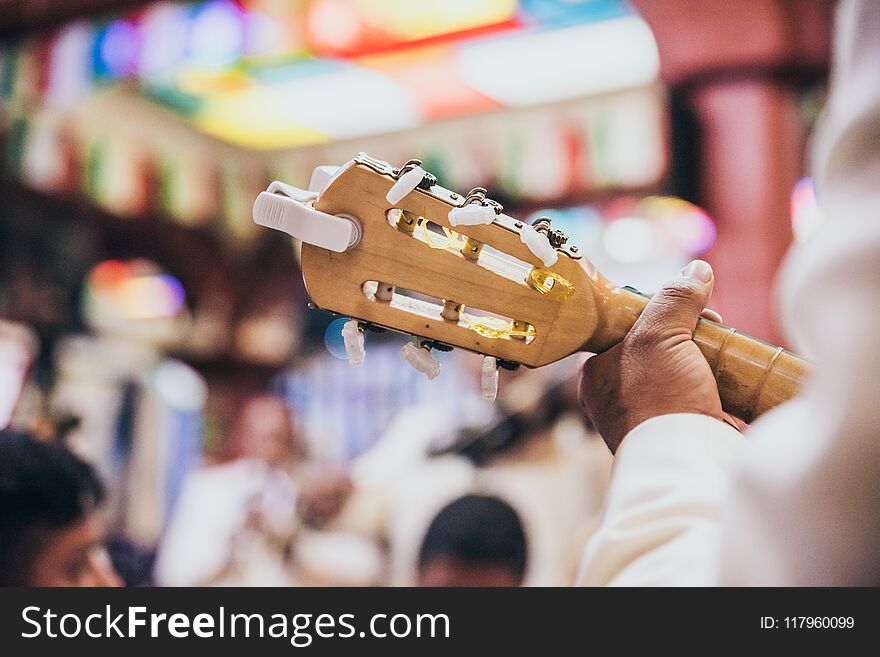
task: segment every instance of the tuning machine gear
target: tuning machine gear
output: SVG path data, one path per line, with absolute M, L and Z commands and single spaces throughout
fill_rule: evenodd
M 545 216 L 541 216 L 532 223 L 532 227 L 539 233 L 543 234 L 547 237 L 550 244 L 554 249 L 561 249 L 568 241 L 568 235 L 562 230 L 552 228 L 550 217 Z

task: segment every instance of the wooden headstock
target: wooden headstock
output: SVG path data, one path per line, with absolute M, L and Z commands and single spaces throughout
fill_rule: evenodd
M 314 203 L 316 211 L 353 218 L 360 226 L 360 242 L 341 254 L 305 243 L 302 249 L 302 270 L 308 292 L 317 306 L 373 324 L 418 336 L 425 340 L 468 350 L 533 367 L 546 365 L 580 350 L 599 325 L 594 289 L 596 274 L 574 246 L 559 245 L 557 262 L 547 268 L 519 238 L 523 224 L 500 213 L 491 224 L 450 226 L 448 211 L 464 205 L 467 198 L 436 185 L 416 188 L 394 205 L 385 198 L 401 173 L 389 165 L 361 154 L 331 180 Z M 468 202 L 489 204 L 477 193 Z
M 413 160 L 398 168 L 363 154 L 338 169 L 317 170 L 308 191 L 275 182 L 255 201 L 254 218 L 258 223 L 287 232 L 302 239 L 302 272 L 308 292 L 316 306 L 356 319 L 362 325 L 384 327 L 419 337 L 419 346 L 442 349 L 458 347 L 496 358 L 501 366 L 544 366 L 579 351 L 602 352 L 623 339 L 647 304 L 646 296 L 607 281 L 563 234 L 551 229 L 547 219 L 530 227 L 501 213 L 501 206 L 487 198 L 479 187 L 463 196 L 443 188 Z M 792 354 L 708 320 L 699 319 L 692 337 L 710 364 L 725 409 L 747 421 L 795 395 L 808 371 L 807 363 Z M 453 226 L 448 216 L 453 209 L 456 217 L 479 215 L 483 223 Z M 357 326 L 350 327 L 349 336 L 361 336 Z

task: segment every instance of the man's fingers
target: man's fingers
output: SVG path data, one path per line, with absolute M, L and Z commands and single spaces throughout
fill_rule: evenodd
M 709 308 L 704 308 L 701 314 L 701 317 L 718 323 L 723 323 L 723 318 L 721 314 L 717 311 L 713 309 Z M 645 296 L 652 297 L 654 294 L 654 292 L 644 292 Z
M 692 334 L 698 319 L 708 303 L 714 281 L 714 275 L 709 264 L 701 260 L 694 260 L 682 270 L 680 277 L 668 282 L 652 297 L 632 330 L 636 336 L 653 333 L 660 330 L 667 336 L 671 331 Z

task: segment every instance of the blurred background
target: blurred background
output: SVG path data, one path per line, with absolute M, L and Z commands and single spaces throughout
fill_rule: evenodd
M 528 220 L 547 214 L 611 280 L 652 291 L 695 256 L 713 263 L 717 280 L 713 304 L 731 326 L 779 342 L 772 291 L 774 275 L 789 244 L 810 234 L 822 219 L 807 171 L 807 140 L 824 100 L 833 5 L 832 0 L 419 0 L 219 0 L 176 2 L 0 0 L 0 428 L 9 425 L 65 436 L 74 449 L 95 464 L 111 491 L 107 522 L 115 565 L 129 584 L 406 584 L 492 580 L 499 570 L 473 570 L 472 563 L 502 565 L 500 583 L 567 584 L 601 505 L 611 457 L 575 410 L 576 358 L 538 371 L 504 372 L 497 403 L 481 398 L 479 357 L 455 352 L 440 354 L 443 374 L 430 382 L 398 358 L 403 336 L 368 334 L 366 365 L 353 368 L 344 358 L 338 320 L 309 308 L 291 239 L 252 224 L 251 203 L 272 179 L 305 187 L 314 166 L 345 163 L 360 150 L 397 165 L 416 157 L 450 190 L 487 187 L 509 215 Z

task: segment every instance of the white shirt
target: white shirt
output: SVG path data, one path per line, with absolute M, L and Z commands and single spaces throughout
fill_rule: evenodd
M 588 585 L 835 585 L 880 584 L 880 315 L 880 3 L 875 0 L 844 0 L 839 7 L 831 95 L 813 146 L 814 172 L 826 223 L 811 240 L 791 251 L 780 275 L 780 302 L 785 330 L 796 348 L 815 362 L 815 373 L 798 399 L 763 415 L 742 438 L 726 424 L 700 415 L 666 415 L 648 420 L 629 433 L 617 455 L 604 519 L 586 549 L 579 582 Z
M 259 539 L 259 532 L 247 532 L 243 530 L 249 509 L 255 506 L 261 511 L 266 528 L 280 535 L 292 535 L 296 525 L 296 485 L 286 471 L 268 468 L 264 463 L 251 459 L 243 459 L 225 464 L 206 467 L 192 473 L 186 482 L 178 504 L 160 547 L 155 572 L 157 582 L 163 586 L 201 586 L 219 582 L 237 585 L 289 585 L 293 583 L 282 555 Z

